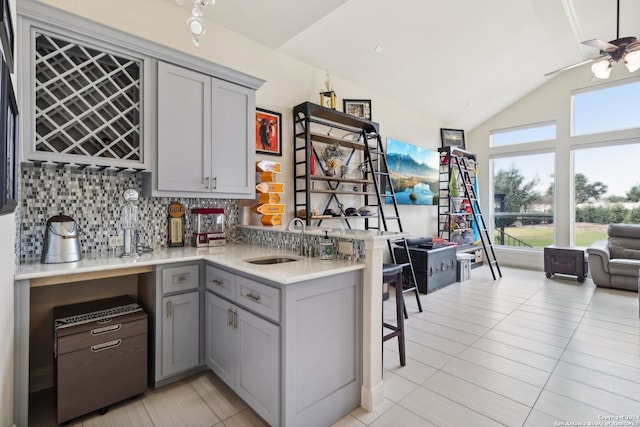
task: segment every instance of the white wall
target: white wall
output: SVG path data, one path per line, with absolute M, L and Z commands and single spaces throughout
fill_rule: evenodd
M 257 92 L 257 107 L 283 113 L 283 154 L 282 158 L 257 155 L 257 160 L 265 158 L 282 162 L 285 189 L 290 191 L 285 197 L 287 215 L 285 222 L 293 216 L 292 131 L 292 107 L 306 101 L 319 103 L 319 93 L 324 85 L 326 70 L 315 68 L 208 22 L 207 32 L 201 39 L 199 48 L 193 46 L 185 25 L 189 10 L 177 7 L 173 1 L 147 0 L 96 0 L 88 2 L 83 0 L 43 0 L 43 2 L 118 29 L 159 43 L 266 80 L 265 84 Z M 342 98 L 372 100 L 373 121 L 379 122 L 383 139 L 388 137 L 436 150 L 440 143 L 439 128 L 444 126 L 427 117 L 417 114 L 387 98 L 366 91 L 353 83 L 342 80 L 339 76 L 332 75 L 333 86 L 338 96 L 338 110 L 342 105 Z M 426 206 L 400 206 L 404 230 L 414 235 L 430 235 L 437 232 L 436 207 Z M 205 14 L 215 13 L 215 5 L 205 9 Z
M 469 133 L 468 144 L 470 150 L 478 153 L 480 196 L 483 212 L 488 219 L 490 201 L 493 195 L 489 193 L 490 178 L 489 160 L 491 156 L 525 152 L 548 152 L 555 153 L 555 216 L 554 227 L 555 245 L 569 245 L 573 243 L 573 212 L 571 180 L 573 173 L 571 158 L 571 147 L 584 147 L 633 141 L 640 142 L 640 129 L 636 129 L 575 137 L 570 137 L 571 115 L 571 94 L 573 90 L 598 86 L 625 79 L 640 79 L 640 71 L 630 74 L 621 62 L 614 65 L 610 79 L 602 81 L 594 78 L 588 65 L 562 73 L 528 95 L 522 98 Z M 508 147 L 489 147 L 489 134 L 494 130 L 551 121 L 555 121 L 557 125 L 557 140 L 515 145 Z M 543 270 L 542 252 L 518 249 L 501 250 L 497 249 L 496 253 L 501 264 Z M 602 168 L 615 168 L 616 165 L 603 164 Z
M 15 269 L 15 256 L 14 252 L 15 236 L 15 214 L 0 216 L 0 272 L 0 319 L 0 356 L 0 426 L 11 426 L 13 422 L 13 390 L 14 356 L 14 286 L 13 277 Z

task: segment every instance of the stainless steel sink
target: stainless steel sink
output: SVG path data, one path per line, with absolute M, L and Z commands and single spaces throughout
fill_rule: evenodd
M 253 264 L 262 265 L 278 264 L 292 262 L 300 260 L 299 258 L 295 258 L 284 256 L 270 256 L 268 257 L 264 257 L 252 259 L 247 259 L 243 261 Z

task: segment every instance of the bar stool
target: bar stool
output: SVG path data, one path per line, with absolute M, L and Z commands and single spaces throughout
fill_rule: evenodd
M 395 337 L 398 337 L 398 344 L 401 367 L 406 365 L 405 343 L 404 326 L 404 313 L 403 290 L 403 267 L 409 264 L 383 264 L 382 275 L 382 283 L 393 284 L 395 291 L 396 315 L 396 326 L 383 321 L 383 342 Z M 384 328 L 390 329 L 392 332 L 384 335 Z

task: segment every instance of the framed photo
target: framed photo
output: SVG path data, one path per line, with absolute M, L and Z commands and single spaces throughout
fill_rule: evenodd
M 282 155 L 282 139 L 281 126 L 282 116 L 280 113 L 258 108 L 256 110 L 256 139 L 255 144 L 257 153 L 261 153 L 280 156 Z
M 14 67 L 14 36 L 13 25 L 11 19 L 11 12 L 9 6 L 9 0 L 0 0 L 0 18 L 1 22 L 0 29 L 0 39 L 2 44 L 4 55 L 9 71 L 13 73 Z
M 0 160 L 0 214 L 5 214 L 13 212 L 17 206 L 18 190 L 19 156 L 18 147 L 18 112 L 16 100 L 7 63 L 2 58 L 2 63 L 0 81 L 0 151 L 1 155 Z
M 464 131 L 457 129 L 451 129 L 441 128 L 441 137 L 442 147 L 458 147 L 465 150 L 465 144 Z
M 361 118 L 368 120 L 371 120 L 371 100 L 344 99 L 343 102 L 343 111 L 348 114 Z

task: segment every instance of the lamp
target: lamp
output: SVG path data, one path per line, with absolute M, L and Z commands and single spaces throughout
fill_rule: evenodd
M 630 73 L 638 70 L 639 68 L 640 70 L 640 50 L 634 50 L 636 51 L 627 52 L 625 56 L 624 55 L 625 65 Z
M 611 61 L 608 59 L 604 59 L 594 63 L 591 68 L 591 70 L 596 78 L 601 79 L 605 79 L 609 78 L 611 71 Z
M 193 7 L 191 12 L 192 16 L 188 18 L 186 22 L 190 32 L 192 36 L 192 41 L 195 46 L 199 46 L 199 37 L 205 34 L 206 30 L 203 24 L 202 19 L 203 15 L 202 8 L 211 4 L 215 4 L 215 0 L 193 0 Z M 185 5 L 185 0 L 175 0 L 180 5 Z

